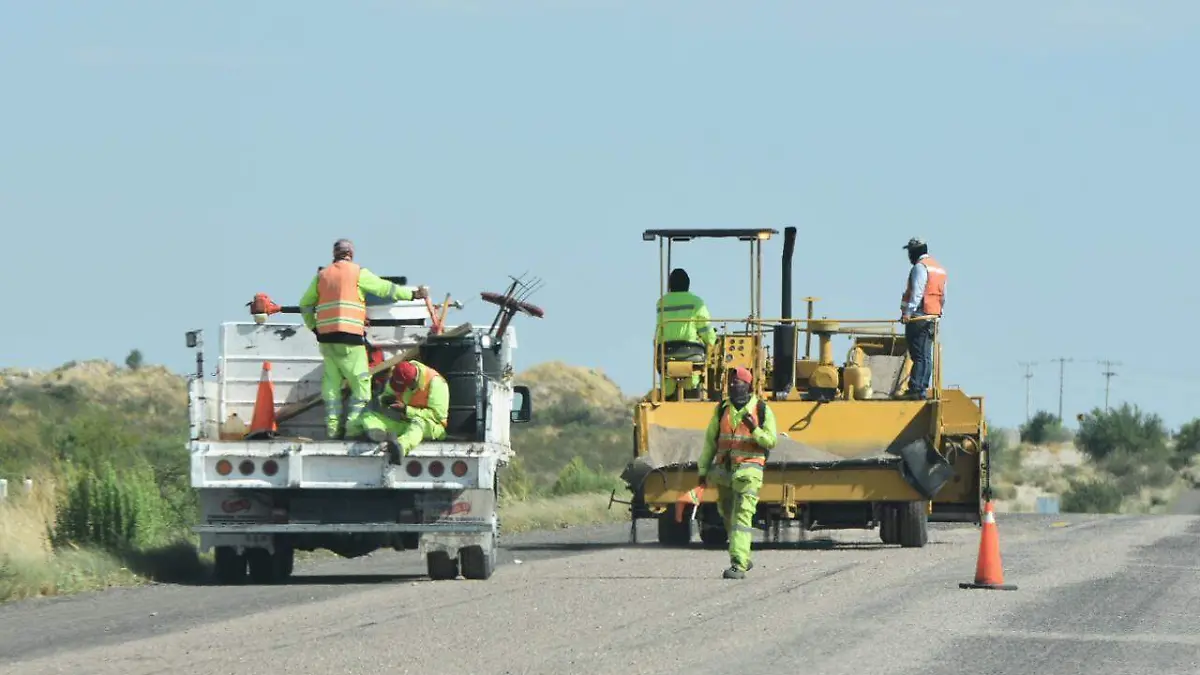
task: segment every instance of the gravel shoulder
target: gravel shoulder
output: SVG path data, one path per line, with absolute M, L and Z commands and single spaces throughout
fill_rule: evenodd
M 40 672 L 136 675 L 154 673 L 335 673 L 675 673 L 777 673 L 797 670 L 821 674 L 986 672 L 1191 673 L 1200 650 L 1200 620 L 1194 618 L 1200 518 L 1180 516 L 999 515 L 1006 578 L 1020 587 L 1015 592 L 963 591 L 956 584 L 973 578 L 979 531 L 970 525 L 934 525 L 926 549 L 883 548 L 873 532 L 835 532 L 830 540 L 759 547 L 749 579 L 733 583 L 719 578 L 728 557 L 721 551 L 663 549 L 652 543 L 652 523 L 644 523 L 641 545 L 627 546 L 628 527 L 614 526 L 529 534 L 509 540 L 501 566 L 490 582 L 430 582 L 420 578 L 421 564 L 414 554 L 394 554 L 353 561 L 323 561 L 301 571 L 294 584 L 278 587 L 154 587 L 19 604 L 0 610 L 0 674 Z

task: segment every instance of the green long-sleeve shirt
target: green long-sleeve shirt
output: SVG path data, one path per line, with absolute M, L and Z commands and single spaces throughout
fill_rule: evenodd
M 656 330 L 656 339 L 658 343 L 679 341 L 704 344 L 711 347 L 716 342 L 716 332 L 710 324 L 711 317 L 707 306 L 699 296 L 686 291 L 676 291 L 665 294 L 657 303 L 658 320 Z
M 717 439 L 720 433 L 721 406 L 717 405 L 706 431 L 703 451 L 698 463 L 700 477 L 705 477 L 709 471 L 717 450 Z M 777 444 L 777 429 L 775 416 L 770 406 L 764 405 L 764 419 L 760 420 L 758 425 L 751 434 L 760 447 L 766 450 L 772 450 Z M 737 410 L 729 400 L 725 399 L 724 403 L 731 411 L 731 422 L 736 429 L 748 411 L 752 411 L 756 409 L 758 402 L 757 396 L 752 395 L 744 407 Z
M 358 281 L 359 299 L 365 303 L 365 294 L 370 294 L 390 301 L 412 301 L 415 287 L 409 286 L 402 286 L 381 278 L 364 267 L 360 267 Z M 316 324 L 315 311 L 318 300 L 318 274 L 314 276 L 307 289 L 299 300 L 299 305 L 303 322 L 310 330 L 314 329 Z
M 449 397 L 447 381 L 439 374 L 433 377 L 430 383 L 430 390 L 426 407 L 411 407 L 409 403 L 418 390 L 421 381 L 429 366 L 414 360 L 409 361 L 418 368 L 417 386 L 404 390 L 401 394 L 397 393 L 389 381 L 387 394 L 404 402 L 407 416 L 410 420 L 421 418 L 440 426 L 448 417 Z

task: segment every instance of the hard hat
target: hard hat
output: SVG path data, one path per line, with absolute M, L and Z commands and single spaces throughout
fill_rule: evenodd
M 913 237 L 902 248 L 910 250 L 915 248 L 919 248 L 926 245 L 924 241 L 919 238 Z
M 740 366 L 733 369 L 732 374 L 733 379 L 748 383 L 752 383 L 752 375 L 749 369 Z
M 399 386 L 404 386 L 415 380 L 417 376 L 417 367 L 412 363 L 408 361 L 402 361 L 393 368 L 391 379 L 393 383 Z

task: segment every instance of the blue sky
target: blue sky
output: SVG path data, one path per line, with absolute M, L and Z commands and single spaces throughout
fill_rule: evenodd
M 182 332 L 244 317 L 244 304 L 258 290 L 294 303 L 338 236 L 356 241 L 359 261 L 380 274 L 403 274 L 468 301 L 467 318 L 491 321 L 477 292 L 502 289 L 507 275 L 529 271 L 547 282 L 533 300 L 547 309 L 545 321 L 520 320 L 522 365 L 555 359 L 602 368 L 631 394 L 648 387 L 658 248 L 639 239 L 642 229 L 663 227 L 799 227 L 795 294 L 820 296 L 819 315 L 870 318 L 894 317 L 908 266 L 900 246 L 911 236 L 923 236 L 950 274 L 944 335 L 945 380 L 985 397 L 994 424 L 1018 424 L 1025 416 L 1024 361 L 1042 361 L 1032 382 L 1035 408 L 1058 409 L 1058 356 L 1066 356 L 1066 416 L 1103 404 L 1102 358 L 1119 361 L 1111 395 L 1159 413 L 1172 427 L 1199 414 L 1200 366 L 1184 356 L 1200 322 L 1191 274 L 1198 246 L 1196 164 L 1200 142 L 1200 92 L 1193 84 L 1200 57 L 1200 3 L 1008 2 L 1003 7 L 936 1 L 903 10 L 899 3 L 533 2 L 114 2 L 5 2 L 0 5 L 0 210 L 7 260 L 0 273 L 8 299 L 0 362 L 44 369 L 74 358 L 122 359 L 132 347 L 182 373 L 192 366 Z M 715 316 L 745 315 L 746 250 L 696 243 L 678 255 Z M 764 306 L 777 314 L 781 237 L 768 246 Z

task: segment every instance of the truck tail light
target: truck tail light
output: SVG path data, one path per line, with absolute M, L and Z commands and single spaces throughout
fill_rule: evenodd
M 468 468 L 466 462 L 459 460 L 454 462 L 452 466 L 452 472 L 455 476 L 460 478 L 464 476 L 467 472 Z
M 254 464 L 251 460 L 247 459 L 242 461 L 239 465 L 239 471 L 244 475 L 249 475 L 253 473 L 255 468 Z
M 264 474 L 268 476 L 274 476 L 278 471 L 278 465 L 276 461 L 270 459 L 263 463 L 262 469 Z
M 429 464 L 429 474 L 436 478 L 442 476 L 444 472 L 445 468 L 442 462 L 438 460 L 435 460 Z
M 221 459 L 216 464 L 216 470 L 219 475 L 224 476 L 228 476 L 232 472 L 233 468 L 232 463 L 225 459 Z
M 422 468 L 420 462 L 413 460 L 407 463 L 406 470 L 410 477 L 417 477 L 421 474 Z

